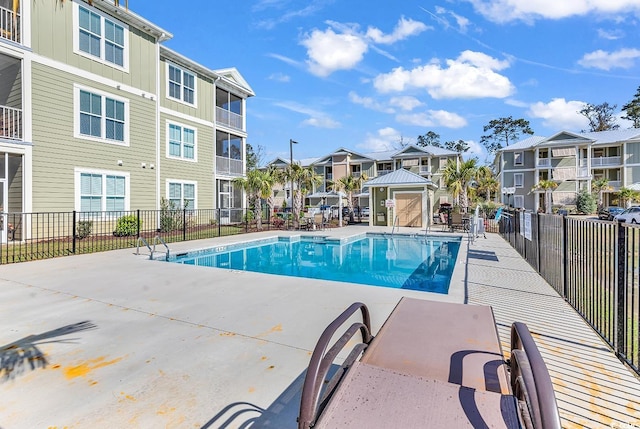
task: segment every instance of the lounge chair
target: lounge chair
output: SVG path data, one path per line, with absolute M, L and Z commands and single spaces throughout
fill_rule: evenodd
M 404 297 L 397 305 L 374 339 L 371 335 L 368 308 L 362 303 L 354 303 L 325 329 L 313 353 L 304 381 L 298 425 L 298 429 L 343 428 L 442 428 L 446 427 L 465 428 L 491 427 L 506 428 L 560 429 L 560 419 L 550 378 L 545 365 L 526 325 L 514 322 L 511 334 L 511 361 L 504 360 L 491 307 L 428 301 Z M 363 340 L 355 345 L 341 366 L 325 385 L 325 381 L 335 358 L 359 331 Z M 363 322 L 356 322 L 329 348 L 331 339 L 339 328 L 360 309 Z

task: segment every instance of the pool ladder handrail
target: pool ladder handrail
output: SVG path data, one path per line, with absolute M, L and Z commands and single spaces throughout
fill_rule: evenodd
M 144 244 L 148 249 L 150 253 L 150 259 L 152 259 L 156 249 L 156 245 L 159 241 L 166 249 L 166 259 L 169 259 L 170 254 L 170 250 L 168 246 L 164 240 L 157 234 L 153 239 L 152 243 L 153 245 L 153 249 L 149 244 L 144 237 L 139 237 L 137 241 L 137 250 L 136 254 L 139 255 L 140 243 Z
M 392 229 L 391 235 L 393 236 L 393 235 L 397 226 L 399 230 L 399 216 L 395 216 Z

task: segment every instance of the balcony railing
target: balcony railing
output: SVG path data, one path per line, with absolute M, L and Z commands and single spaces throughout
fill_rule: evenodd
M 599 166 L 604 166 L 621 165 L 622 161 L 620 156 L 615 156 L 611 157 L 595 157 L 591 159 L 591 165 L 592 167 Z
M 20 43 L 21 39 L 20 34 L 20 14 L 14 14 L 12 10 L 0 6 L 0 38 L 13 41 L 13 42 Z M 28 8 L 29 4 L 25 2 Z
M 378 170 L 378 176 L 382 176 L 390 173 L 394 170 L 387 169 L 389 170 Z
M 233 176 L 244 176 L 244 165 L 243 161 L 224 157 L 216 156 L 216 172 L 217 174 Z
M 220 107 L 216 107 L 216 121 L 219 123 L 238 130 L 243 130 L 243 116 L 229 111 Z
M 608 181 L 608 185 L 611 189 L 609 190 L 615 191 L 619 191 L 622 185 L 622 182 L 620 181 Z
M 539 158 L 537 164 L 538 167 L 550 167 L 551 165 L 551 159 L 549 158 Z
M 351 173 L 352 177 L 357 178 L 361 176 L 361 172 L 359 171 L 352 171 Z
M 0 138 L 5 139 L 18 140 L 22 140 L 22 111 L 23 110 L 5 106 L 0 106 Z

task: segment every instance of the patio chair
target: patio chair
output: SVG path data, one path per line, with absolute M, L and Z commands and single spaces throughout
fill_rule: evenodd
M 446 214 L 444 213 L 440 213 L 439 216 L 440 222 L 442 226 L 442 231 L 445 231 L 449 229 Z
M 316 230 L 324 230 L 325 227 L 324 216 L 322 212 L 314 214 L 313 220 L 313 224 Z
M 374 338 L 371 334 L 369 310 L 363 303 L 354 303 L 325 329 L 314 350 L 304 381 L 297 429 L 418 427 L 495 428 L 521 428 L 520 422 L 527 422 L 526 428 L 541 429 L 560 429 L 561 425 L 552 383 L 547 369 L 526 325 L 516 322 L 511 327 L 511 360 L 504 360 L 492 310 L 489 306 L 437 302 L 403 297 Z M 337 371 L 332 363 L 348 343 L 353 348 Z M 352 323 L 342 336 L 331 346 L 331 340 L 345 322 Z M 360 310 L 363 322 L 356 321 L 351 317 Z M 353 341 L 360 331 L 362 341 Z
M 460 213 L 451 213 L 451 231 L 460 230 L 465 232 L 469 230 L 469 218 Z

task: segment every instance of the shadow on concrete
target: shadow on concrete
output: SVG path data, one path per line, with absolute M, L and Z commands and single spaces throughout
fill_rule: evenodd
M 74 342 L 75 338 L 60 340 L 51 340 L 54 338 L 96 328 L 96 325 L 88 321 L 84 321 L 77 323 L 68 325 L 40 334 L 28 336 L 9 344 L 0 347 L 0 382 L 11 380 L 28 370 L 33 370 L 46 367 L 48 363 L 44 354 L 39 348 L 40 345 L 50 343 L 67 343 Z
M 209 421 L 200 428 L 202 429 L 250 428 L 253 429 L 297 429 L 297 419 L 300 409 L 300 405 L 302 389 L 306 373 L 305 369 L 268 408 L 264 409 L 254 404 L 247 402 L 235 402 L 228 405 L 219 412 Z

